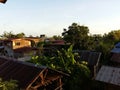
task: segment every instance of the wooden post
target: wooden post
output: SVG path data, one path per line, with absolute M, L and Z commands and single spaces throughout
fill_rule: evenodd
M 59 80 L 60 90 L 62 90 L 62 82 L 60 77 Z
M 57 87 L 53 90 L 63 90 L 62 87 L 62 81 L 60 76 L 57 81 L 58 81 L 57 83 Z

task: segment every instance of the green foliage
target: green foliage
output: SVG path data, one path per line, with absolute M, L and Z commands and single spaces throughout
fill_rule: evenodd
M 64 32 L 62 34 L 63 38 L 65 41 L 74 45 L 74 48 L 79 49 L 85 49 L 87 44 L 88 44 L 87 39 L 88 41 L 88 35 L 89 31 L 88 27 L 79 25 L 77 23 L 73 23 L 72 25 L 68 27 L 68 30 L 64 29 Z
M 17 34 L 14 36 L 17 38 L 24 38 L 25 36 L 26 35 L 22 32 Z
M 87 34 L 89 34 L 89 30 L 88 27 L 79 25 L 76 23 L 74 23 L 67 28 L 69 29 L 64 29 L 63 34 L 62 32 L 63 38 L 65 41 L 74 45 L 74 49 L 83 50 L 91 50 L 95 51 L 102 52 L 102 56 L 100 61 L 102 64 L 105 63 L 109 63 L 108 61 L 110 58 L 109 59 L 110 55 L 110 51 L 114 46 L 117 42 L 120 42 L 120 30 L 116 30 L 112 31 L 107 34 L 104 34 L 103 36 L 99 34 L 89 35 Z
M 87 82 L 88 84 L 90 75 L 90 70 L 88 69 L 86 65 L 88 64 L 85 62 L 81 62 L 83 63 L 76 62 L 75 58 L 75 54 L 72 52 L 73 46 L 71 45 L 67 50 L 63 49 L 60 51 L 58 51 L 58 55 L 54 57 L 38 56 L 36 56 L 32 57 L 30 61 L 29 62 L 35 63 L 37 65 L 45 65 L 51 68 L 59 70 L 67 73 L 70 74 L 70 78 L 68 79 L 63 80 L 65 81 L 65 87 L 63 87 L 67 90 L 75 90 L 83 88 L 85 88 L 84 85 L 85 87 Z
M 115 43 L 119 41 L 120 41 L 120 30 L 116 30 L 109 32 L 109 33 L 104 35 L 104 40 L 110 43 L 116 42 Z
M 44 47 L 42 46 L 46 43 L 44 42 L 38 42 L 37 45 L 37 47 Z
M 18 90 L 18 88 L 17 81 L 16 80 L 4 81 L 0 78 L 0 90 Z
M 70 79 L 69 80 L 68 82 L 67 80 L 67 84 L 69 85 L 66 85 L 70 87 L 66 89 L 69 90 L 67 89 L 71 90 L 88 90 L 89 87 L 90 89 L 89 85 L 90 87 L 89 83 L 90 85 L 90 80 L 89 76 L 90 72 L 88 68 L 84 65 L 79 63 L 75 63 L 77 64 L 73 65 L 73 68 Z
M 21 38 L 25 37 L 25 34 L 23 32 L 16 34 L 15 35 L 12 31 L 8 32 L 5 31 L 1 36 L 3 38 Z
M 54 40 L 62 40 L 62 37 L 58 35 L 59 36 L 55 35 L 53 37 Z
M 102 35 L 98 34 L 93 34 L 95 35 L 90 35 L 88 39 L 87 51 L 88 50 L 95 50 L 96 52 L 96 46 L 97 48 L 102 41 L 103 43 L 103 39 Z
M 74 53 L 73 55 L 72 50 L 73 46 L 71 45 L 69 49 L 65 50 L 65 49 L 60 50 L 62 51 L 58 51 L 58 56 L 56 57 L 50 57 L 46 56 L 48 57 L 44 56 L 33 56 L 29 62 L 36 63 L 34 64 L 41 65 L 45 65 L 49 67 L 54 68 L 58 70 L 61 70 L 68 73 L 72 73 L 71 72 L 70 68 L 71 70 L 71 65 L 72 65 L 76 63 L 76 60 L 74 58 Z

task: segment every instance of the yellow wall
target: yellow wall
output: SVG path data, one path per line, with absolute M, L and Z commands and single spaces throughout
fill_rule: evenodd
M 13 42 L 12 43 L 13 49 L 15 49 L 25 47 L 31 47 L 31 42 L 27 40 L 21 39 L 15 39 L 11 41 Z

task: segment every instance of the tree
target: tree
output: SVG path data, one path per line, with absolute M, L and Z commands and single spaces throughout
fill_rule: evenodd
M 83 26 L 76 24 L 78 23 L 73 23 L 72 25 L 68 27 L 68 30 L 66 29 L 65 28 L 62 34 L 64 40 L 69 43 L 73 44 L 75 49 L 86 49 L 87 48 L 88 40 L 87 42 L 89 30 L 87 26 Z
M 0 36 L 3 38 L 21 38 L 25 37 L 25 34 L 23 32 L 16 34 L 15 35 L 12 31 L 8 32 L 4 31 L 4 33 Z
M 98 47 L 98 46 L 102 41 L 103 43 L 103 36 L 99 34 L 95 34 L 93 35 L 89 35 L 88 42 L 89 40 L 88 45 L 87 47 L 89 47 L 86 49 L 91 50 L 95 50 L 96 52 L 96 47 Z
M 52 37 L 56 40 L 62 40 L 62 37 L 58 35 L 59 36 L 55 35 Z
M 104 34 L 104 41 L 107 41 L 109 43 L 113 43 L 113 44 L 119 41 L 120 41 L 120 30 L 115 30 L 108 33 L 109 34 Z
M 8 32 L 4 31 L 4 33 L 0 36 L 3 38 L 15 38 L 15 36 L 12 31 Z
M 22 32 L 17 34 L 16 33 L 16 38 L 24 38 L 25 36 L 26 35 Z

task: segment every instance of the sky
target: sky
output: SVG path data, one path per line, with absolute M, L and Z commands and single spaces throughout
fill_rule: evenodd
M 23 32 L 27 35 L 26 36 L 32 35 L 33 36 L 41 36 L 39 35 L 44 34 L 49 37 L 50 37 L 54 35 L 61 35 L 63 31 L 63 28 L 67 28 L 66 29 L 74 22 L 80 24 L 78 25 L 83 25 L 88 27 L 91 34 L 102 34 L 110 32 L 112 30 L 116 30 L 120 29 L 120 0 L 9 0 L 4 4 L 0 3 L 0 35 L 4 33 L 4 31 L 8 32 L 12 31 L 14 34 Z

